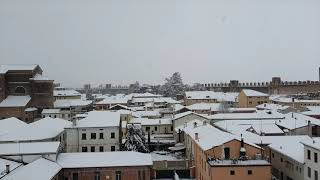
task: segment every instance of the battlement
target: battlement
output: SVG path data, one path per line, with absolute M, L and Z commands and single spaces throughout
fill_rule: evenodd
M 210 88 L 218 88 L 237 87 L 249 87 L 247 88 L 253 87 L 251 88 L 258 87 L 264 87 L 283 86 L 303 86 L 320 84 L 320 81 L 309 81 L 311 80 L 305 81 L 281 81 L 281 79 L 276 77 L 277 78 L 273 78 L 272 81 L 268 82 L 247 82 L 239 83 L 239 81 L 235 80 L 231 80 L 228 84 L 227 82 L 215 83 L 208 83 L 202 84 L 203 87 Z

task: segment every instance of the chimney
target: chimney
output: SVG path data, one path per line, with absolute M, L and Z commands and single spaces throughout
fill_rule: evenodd
M 75 117 L 72 121 L 72 125 L 75 126 L 77 126 L 77 121 Z
M 203 122 L 204 127 L 205 126 L 207 125 L 207 121 L 205 119 Z
M 197 126 L 197 122 L 194 122 L 194 128 L 198 127 Z
M 195 133 L 195 140 L 198 141 L 199 141 L 198 133 Z
M 242 137 L 241 140 L 241 147 L 244 147 L 244 141 Z
M 10 165 L 8 163 L 6 166 L 6 174 L 9 174 L 10 172 Z

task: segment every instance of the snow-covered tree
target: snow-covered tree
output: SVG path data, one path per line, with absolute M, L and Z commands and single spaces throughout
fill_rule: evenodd
M 130 84 L 129 89 L 129 93 L 135 93 L 139 92 L 140 88 L 140 85 L 138 81 L 137 80 L 134 84 Z
M 181 75 L 179 72 L 175 72 L 171 77 L 165 79 L 166 82 L 165 83 L 161 88 L 161 90 L 164 96 L 170 97 L 174 97 L 178 94 L 182 94 L 183 93 L 185 89 L 185 85 L 183 83 Z
M 126 141 L 124 145 L 124 149 L 127 151 L 135 151 L 144 153 L 148 153 L 149 151 L 149 150 L 145 145 L 146 138 L 145 137 L 140 125 L 136 124 L 128 124 L 127 129 L 127 137 Z

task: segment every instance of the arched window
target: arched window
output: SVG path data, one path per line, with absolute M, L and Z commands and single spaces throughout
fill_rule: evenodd
M 26 91 L 24 87 L 20 86 L 18 86 L 17 88 L 16 86 L 15 93 L 22 94 L 26 94 Z

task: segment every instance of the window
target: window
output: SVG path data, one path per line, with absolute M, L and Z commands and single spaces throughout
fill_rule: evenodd
M 272 158 L 274 158 L 274 153 L 272 153 Z
M 314 173 L 314 180 L 318 180 L 318 171 L 315 170 Z
M 73 173 L 72 176 L 72 180 L 78 180 L 78 173 Z
M 111 132 L 111 139 L 114 139 L 115 137 L 115 133 L 113 132 Z
M 146 130 L 147 132 L 150 131 L 150 127 L 146 127 Z
M 91 133 L 91 139 L 96 139 L 96 133 Z
M 154 130 L 157 131 L 157 127 L 154 127 Z
M 20 94 L 25 94 L 26 92 L 25 88 L 21 86 L 18 86 L 17 88 L 16 86 L 15 93 Z
M 82 152 L 88 152 L 88 148 L 86 147 L 82 147 Z
M 233 170 L 231 170 L 230 173 L 230 175 L 235 175 L 235 171 Z
M 121 171 L 116 171 L 116 180 L 121 180 Z
M 103 139 L 103 133 L 99 133 L 99 139 Z
M 95 180 L 100 180 L 100 172 L 96 172 L 95 175 Z
M 91 152 L 95 152 L 95 146 L 91 146 Z
M 318 157 L 317 153 L 314 153 L 314 162 L 317 163 L 318 161 Z
M 86 140 L 86 133 L 82 133 L 82 140 Z
M 307 171 L 308 174 L 308 177 L 311 178 L 311 168 L 310 167 L 306 168 L 308 169 L 308 173 Z
M 283 162 L 283 158 L 281 158 L 280 161 Z
M 308 160 L 311 160 L 311 151 L 309 150 L 307 150 L 307 156 Z
M 248 175 L 252 175 L 252 170 L 248 170 Z
M 171 126 L 171 131 L 173 131 L 173 126 Z
M 102 146 L 100 146 L 99 149 L 100 152 L 103 152 L 104 151 L 104 147 Z
M 115 146 L 111 146 L 111 151 L 115 151 Z

